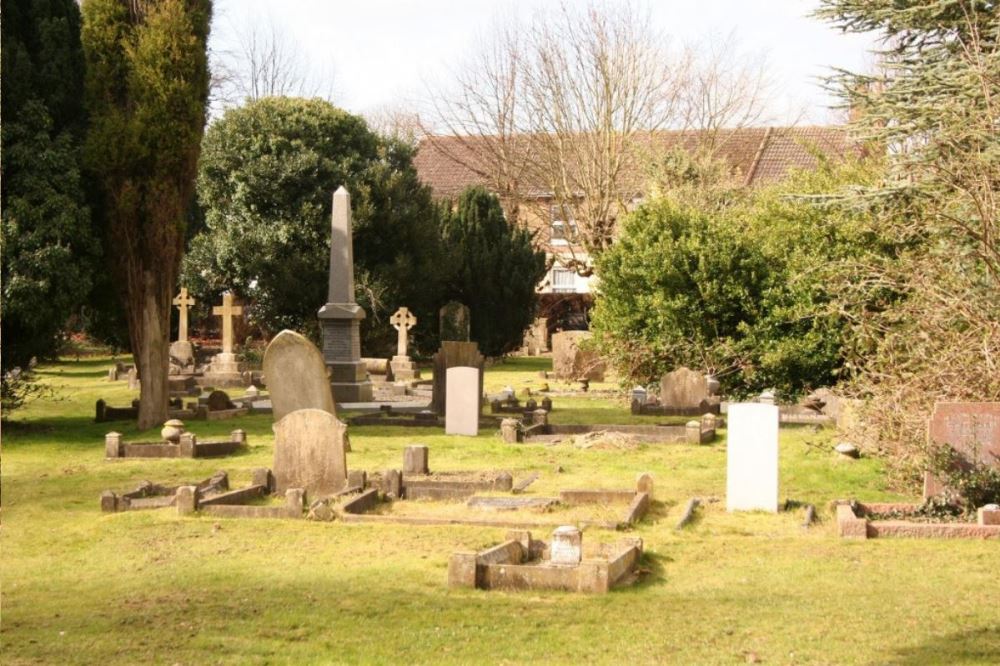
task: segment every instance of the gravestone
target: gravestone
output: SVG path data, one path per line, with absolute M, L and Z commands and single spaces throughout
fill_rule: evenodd
M 195 298 L 189 296 L 186 287 L 182 287 L 179 293 L 172 301 L 173 305 L 177 306 L 179 311 L 178 340 L 182 342 L 188 340 L 188 308 L 196 304 Z
M 194 374 L 196 360 L 193 344 L 187 340 L 178 340 L 170 344 L 169 351 L 169 361 L 170 363 L 169 374 L 173 375 L 190 374 Z
M 263 365 L 275 420 L 279 421 L 292 412 L 303 409 L 319 409 L 335 416 L 336 412 L 324 359 L 319 350 L 305 337 L 293 331 L 284 330 L 273 339 L 265 350 Z
M 213 390 L 208 396 L 206 400 L 206 405 L 209 411 L 222 411 L 236 408 L 229 396 L 226 392 L 219 390 Z
M 553 371 L 558 379 L 573 381 L 584 379 L 592 381 L 604 381 L 605 363 L 595 351 L 582 349 L 580 345 L 593 336 L 590 331 L 564 331 L 552 335 L 551 340 L 553 356 Z
M 446 390 L 447 394 L 445 420 L 445 433 L 451 435 L 458 435 L 477 436 L 479 424 L 480 392 L 480 369 L 473 367 L 453 367 L 446 371 L 447 377 Z
M 405 307 L 401 307 L 390 317 L 390 323 L 397 331 L 397 353 L 391 360 L 391 368 L 393 377 L 397 380 L 412 380 L 420 377 L 415 364 L 408 355 L 408 331 L 417 324 L 417 318 Z
M 470 341 L 471 320 L 469 308 L 463 304 L 452 300 L 439 309 L 440 329 L 440 341 L 455 341 L 466 342 Z
M 485 365 L 485 359 L 479 352 L 477 342 L 443 341 L 439 350 L 433 358 L 433 377 L 431 409 L 441 415 L 446 414 L 447 374 L 448 368 L 460 366 L 478 368 L 480 373 L 479 380 L 479 396 L 483 395 L 483 373 Z
M 532 324 L 526 331 L 523 340 L 523 348 L 525 353 L 530 356 L 536 356 L 549 350 L 549 343 L 548 322 L 547 318 L 541 318 L 536 318 Z
M 213 314 L 220 317 L 222 321 L 222 351 L 213 357 L 204 373 L 205 380 L 213 386 L 234 387 L 243 385 L 240 362 L 234 352 L 233 317 L 242 316 L 243 310 L 241 306 L 234 304 L 232 292 L 224 292 L 222 305 L 213 307 Z
M 272 468 L 277 493 L 281 493 L 290 488 L 304 488 L 310 501 L 337 493 L 347 487 L 346 440 L 346 425 L 329 412 L 318 409 L 299 409 L 288 414 L 274 424 L 275 442 L 274 462 Z
M 579 565 L 582 558 L 582 534 L 576 526 L 562 526 L 555 529 L 553 533 L 550 548 L 550 563 L 554 565 Z
M 969 463 L 976 462 L 1000 468 L 1000 402 L 937 402 L 934 407 L 928 426 L 928 439 L 930 444 L 946 444 L 952 447 Z M 925 476 L 924 497 L 931 497 L 943 491 L 944 487 L 940 480 L 930 473 Z
M 360 337 L 360 322 L 367 314 L 355 301 L 354 287 L 352 222 L 350 196 L 346 189 L 341 185 L 333 195 L 328 281 L 328 301 L 318 312 L 322 334 L 323 347 L 322 351 L 325 362 L 330 369 L 330 383 L 335 402 L 371 402 L 373 395 L 373 387 L 364 364 L 361 360 Z
M 776 405 L 753 403 L 730 404 L 728 411 L 727 454 L 727 510 L 731 512 L 757 510 L 778 512 L 778 443 L 779 409 Z
M 719 413 L 719 400 L 711 394 L 708 380 L 705 375 L 685 367 L 681 367 L 664 375 L 661 379 L 660 386 L 660 400 L 664 413 L 671 414 L 700 416 L 706 413 Z
M 423 475 L 429 474 L 429 448 L 425 445 L 411 445 L 404 448 L 404 457 L 403 474 L 408 475 L 412 474 Z

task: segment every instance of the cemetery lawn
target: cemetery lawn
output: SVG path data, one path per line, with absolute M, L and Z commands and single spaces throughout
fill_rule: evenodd
M 469 527 L 424 527 L 178 517 L 172 509 L 102 515 L 97 501 L 102 490 L 130 491 L 142 479 L 163 483 L 198 480 L 225 468 L 234 487 L 249 483 L 251 467 L 270 466 L 273 445 L 270 416 L 188 424 L 201 439 L 244 428 L 251 444 L 247 453 L 224 459 L 104 461 L 103 433 L 115 428 L 128 439 L 157 437 L 157 432 L 138 433 L 129 423 L 93 424 L 94 400 L 124 407 L 134 395 L 123 382 L 107 382 L 107 357 L 41 367 L 41 376 L 59 392 L 59 399 L 30 404 L 3 427 L 0 652 L 4 664 L 493 663 L 863 664 L 1000 664 L 1000 544 L 994 541 L 898 540 L 840 541 L 828 503 L 837 498 L 916 500 L 885 487 L 877 460 L 836 461 L 830 431 L 781 430 L 781 497 L 818 507 L 821 522 L 805 531 L 800 507 L 774 515 L 725 513 L 725 433 L 709 446 L 644 444 L 630 450 L 534 444 L 505 445 L 491 428 L 474 437 L 445 437 L 439 428 L 352 427 L 348 467 L 377 471 L 401 465 L 403 447 L 411 442 L 430 445 L 430 466 L 435 471 L 504 468 L 518 476 L 541 472 L 526 496 L 550 496 L 565 488 L 631 488 L 638 473 L 651 470 L 655 477 L 655 503 L 635 533 L 645 541 L 642 582 L 598 597 L 552 592 L 503 593 L 446 588 L 447 558 L 456 550 L 477 549 L 503 541 L 505 530 Z M 554 423 L 663 422 L 653 417 L 632 417 L 624 400 L 592 384 L 593 397 L 555 397 Z M 520 359 L 487 369 L 487 390 L 559 387 L 537 376 L 547 359 Z M 696 495 L 709 500 L 692 525 L 680 532 L 673 529 L 686 500 Z M 614 540 L 616 532 L 586 530 L 584 540 Z

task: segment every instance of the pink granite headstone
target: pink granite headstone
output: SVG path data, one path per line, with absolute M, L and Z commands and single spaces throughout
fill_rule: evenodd
M 928 427 L 928 439 L 931 444 L 949 444 L 971 462 L 975 460 L 985 464 L 1000 468 L 1000 402 L 940 402 L 935 405 Z M 924 487 L 924 498 L 939 494 L 945 488 L 935 476 L 928 472 L 925 476 Z

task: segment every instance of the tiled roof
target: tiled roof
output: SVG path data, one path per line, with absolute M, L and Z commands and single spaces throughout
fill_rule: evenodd
M 780 127 L 721 130 L 714 135 L 714 154 L 729 164 L 735 174 L 749 186 L 781 180 L 792 168 L 810 168 L 816 165 L 815 152 L 840 157 L 853 149 L 843 126 L 815 127 Z M 491 187 L 488 143 L 493 138 L 448 136 L 435 136 L 422 139 L 414 163 L 420 178 L 432 188 L 437 198 L 454 198 L 468 186 L 477 185 Z M 648 137 L 651 157 L 677 146 L 692 150 L 707 143 L 712 137 L 705 132 L 693 131 L 659 131 Z M 521 192 L 529 196 L 543 190 L 540 186 L 519 182 Z M 634 174 L 627 186 L 642 190 L 643 174 Z

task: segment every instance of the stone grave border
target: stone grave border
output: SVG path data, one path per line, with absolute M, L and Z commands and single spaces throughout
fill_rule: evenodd
M 112 431 L 105 435 L 105 458 L 110 459 L 133 458 L 195 458 L 225 456 L 247 448 L 247 433 L 241 429 L 232 430 L 229 441 L 214 441 L 198 442 L 196 436 L 189 432 L 182 433 L 177 444 L 169 441 L 147 442 L 123 442 L 121 433 Z
M 102 493 L 100 500 L 100 504 L 102 512 L 118 512 L 125 511 L 163 508 L 175 505 L 177 489 L 185 485 L 191 486 L 206 494 L 222 492 L 229 489 L 228 476 L 225 471 L 219 471 L 207 479 L 195 484 L 182 484 L 174 486 L 166 486 L 145 481 L 140 482 L 135 490 L 118 494 L 111 490 L 107 490 Z
M 835 506 L 839 537 L 845 538 L 860 539 L 893 537 L 926 538 L 992 539 L 1000 539 L 1000 511 L 978 510 L 977 523 L 957 523 L 953 522 L 929 523 L 900 520 L 871 520 L 867 518 L 868 514 L 895 511 L 907 512 L 917 510 L 921 505 L 917 503 L 881 503 L 875 502 L 863 503 L 840 499 Z
M 515 590 L 552 590 L 604 594 L 614 587 L 635 579 L 643 547 L 642 539 L 634 537 L 625 537 L 612 544 L 600 544 L 599 556 L 585 558 L 575 565 L 551 564 L 541 560 L 549 549 L 547 542 L 532 539 L 529 531 L 510 531 L 503 543 L 478 552 L 463 551 L 454 553 L 449 559 L 448 584 L 450 588 L 467 588 Z
M 506 443 L 528 442 L 532 436 L 547 435 L 574 435 L 603 432 L 637 435 L 643 437 L 655 437 L 655 442 L 670 444 L 674 443 L 709 444 L 715 440 L 717 420 L 714 416 L 706 415 L 699 420 L 691 420 L 685 425 L 607 424 L 562 424 L 556 425 L 547 423 L 547 414 L 541 414 L 542 410 L 536 410 L 532 415 L 532 421 L 530 425 L 514 419 L 504 419 L 501 423 L 501 436 Z
M 416 499 L 451 500 L 472 498 L 479 490 L 515 492 L 509 473 L 498 473 L 497 479 L 501 483 L 433 480 L 420 479 L 421 475 L 407 475 L 397 470 L 389 470 L 381 476 L 381 496 L 392 501 L 406 501 Z M 552 528 L 558 527 L 566 522 L 517 519 L 456 518 L 435 516 L 376 514 L 366 513 L 377 506 L 378 493 L 374 487 L 363 494 L 373 493 L 369 500 L 361 503 L 341 506 L 337 513 L 340 520 L 346 523 L 376 523 L 426 525 L 460 525 L 517 529 Z M 559 502 L 568 505 L 604 504 L 628 502 L 628 508 L 618 521 L 580 520 L 576 526 L 613 530 L 628 529 L 641 521 L 648 511 L 651 500 L 651 477 L 642 474 L 635 490 L 601 489 L 564 490 L 559 492 Z M 534 481 L 538 476 L 531 474 L 526 480 Z M 522 482 L 517 485 L 521 490 L 529 484 Z M 392 500 L 393 496 L 403 498 Z

